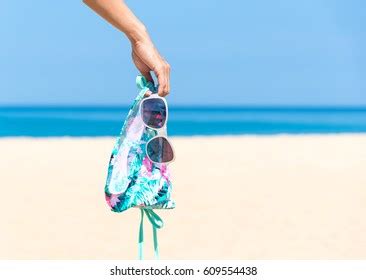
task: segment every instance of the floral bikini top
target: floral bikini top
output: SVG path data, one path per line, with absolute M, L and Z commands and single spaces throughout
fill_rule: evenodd
M 157 134 L 156 131 L 145 126 L 142 120 L 139 107 L 141 101 L 148 90 L 155 92 L 155 87 L 142 76 L 136 77 L 136 83 L 140 91 L 133 103 L 130 109 L 119 136 L 117 138 L 110 158 L 106 183 L 105 188 L 105 196 L 107 203 L 113 212 L 122 212 L 132 207 L 140 208 L 141 212 L 141 217 L 139 237 L 139 258 L 142 259 L 143 231 L 143 219 L 145 213 L 153 227 L 155 257 L 158 258 L 157 229 L 162 227 L 163 223 L 161 219 L 152 209 L 170 209 L 175 208 L 175 203 L 171 198 L 172 184 L 169 177 L 169 169 L 166 163 L 155 163 L 149 160 L 146 154 L 146 142 Z

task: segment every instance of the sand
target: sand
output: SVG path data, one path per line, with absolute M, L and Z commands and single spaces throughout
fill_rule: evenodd
M 174 197 L 178 207 L 173 210 L 162 210 L 158 212 L 165 221 L 165 227 L 159 231 L 160 253 L 162 259 L 366 259 L 366 135 L 292 136 L 257 136 L 172 138 L 178 159 L 171 165 L 174 184 Z M 110 138 L 2 138 L 0 142 L 0 259 L 136 259 L 139 210 L 132 209 L 120 214 L 111 212 L 105 202 L 103 193 L 107 166 L 114 139 Z M 152 259 L 153 252 L 151 226 L 145 222 L 146 234 L 145 256 Z

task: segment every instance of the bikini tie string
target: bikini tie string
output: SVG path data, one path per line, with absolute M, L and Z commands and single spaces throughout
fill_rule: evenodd
M 159 258 L 159 252 L 157 234 L 157 229 L 159 229 L 163 227 L 163 222 L 161 218 L 151 209 L 140 208 L 141 214 L 141 218 L 140 222 L 138 243 L 139 251 L 139 259 L 143 261 L 143 250 L 144 236 L 143 227 L 144 215 L 145 213 L 150 222 L 152 226 L 153 230 L 153 235 L 154 251 L 155 259 L 158 260 Z

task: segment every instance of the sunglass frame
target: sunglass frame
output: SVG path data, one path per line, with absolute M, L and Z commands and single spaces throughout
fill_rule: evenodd
M 145 126 L 153 130 L 157 131 L 157 135 L 156 135 L 149 140 L 146 144 L 145 151 L 150 161 L 156 164 L 167 164 L 173 162 L 175 159 L 175 152 L 172 144 L 167 137 L 166 126 L 168 119 L 169 110 L 168 109 L 168 105 L 165 98 L 162 97 L 156 94 L 153 94 L 148 97 L 144 98 L 140 103 L 140 108 L 139 106 L 140 114 L 141 118 Z M 161 128 L 156 128 L 152 127 L 145 123 L 144 119 L 143 118 L 142 110 L 143 102 L 150 99 L 160 99 L 164 102 L 166 109 L 166 118 L 164 124 Z M 160 138 L 158 137 L 165 138 L 171 148 L 173 153 L 173 157 L 172 160 L 165 162 L 157 162 L 152 160 L 148 154 L 147 149 L 149 143 L 156 138 Z

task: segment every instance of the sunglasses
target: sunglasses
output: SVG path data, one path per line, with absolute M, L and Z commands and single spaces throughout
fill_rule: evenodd
M 141 116 L 145 126 L 151 129 L 156 130 L 158 134 L 149 140 L 146 145 L 146 152 L 148 157 L 152 162 L 157 163 L 168 163 L 174 161 L 174 152 L 171 144 L 167 138 L 166 127 L 168 116 L 168 106 L 165 98 L 161 97 L 156 94 L 152 94 L 152 95 L 142 100 L 140 104 L 140 110 Z

